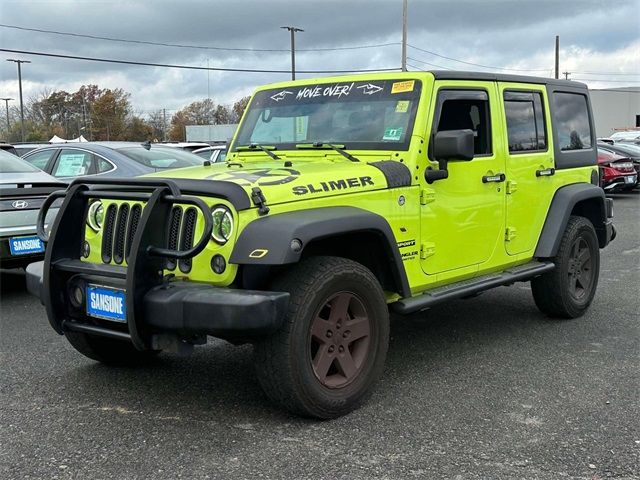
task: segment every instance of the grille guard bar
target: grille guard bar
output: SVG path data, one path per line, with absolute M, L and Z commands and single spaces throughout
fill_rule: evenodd
M 127 324 L 132 343 L 140 350 L 151 349 L 151 330 L 140 319 L 144 319 L 143 300 L 148 291 L 163 284 L 163 274 L 166 258 L 184 259 L 193 257 L 203 251 L 209 241 L 213 227 L 213 221 L 208 205 L 200 198 L 182 195 L 176 183 L 168 180 L 128 179 L 124 180 L 110 179 L 99 179 L 83 180 L 78 179 L 70 184 L 67 190 L 54 192 L 45 200 L 38 215 L 37 234 L 47 244 L 43 269 L 42 302 L 45 306 L 50 324 L 61 335 L 65 329 L 64 324 L 70 315 L 66 301 L 74 276 L 83 274 L 83 267 L 93 266 L 80 261 L 84 236 L 86 214 L 90 198 L 133 200 L 142 200 L 146 202 L 133 239 L 127 267 L 107 265 L 113 272 L 114 279 L 122 283 L 127 292 L 126 302 Z M 204 228 L 200 238 L 191 249 L 182 251 L 163 248 L 168 239 L 166 223 L 174 204 L 187 204 L 198 208 L 204 216 Z M 64 197 L 48 238 L 44 229 L 44 219 L 54 200 Z M 119 187 L 125 187 L 124 191 L 115 191 Z M 100 270 L 95 275 L 102 276 Z
M 145 189 L 168 189 L 172 194 L 162 196 L 164 201 L 195 206 L 201 211 L 204 219 L 204 226 L 203 233 L 198 242 L 191 248 L 183 251 L 169 249 L 151 245 L 147 246 L 147 250 L 151 255 L 176 259 L 185 259 L 192 258 L 204 250 L 211 236 L 213 228 L 213 222 L 209 208 L 205 202 L 199 198 L 190 196 L 183 196 L 175 183 L 169 180 L 155 181 L 147 181 L 141 182 L 129 179 L 123 180 L 97 179 L 88 181 L 73 180 L 67 190 L 54 191 L 44 202 L 38 214 L 36 229 L 38 237 L 45 243 L 49 241 L 44 226 L 47 213 L 54 201 L 60 198 L 64 198 L 73 187 L 87 187 L 92 185 L 119 186 L 139 186 Z M 75 194 L 88 199 L 92 198 L 134 200 L 147 200 L 151 197 L 152 193 L 127 192 L 83 189 Z

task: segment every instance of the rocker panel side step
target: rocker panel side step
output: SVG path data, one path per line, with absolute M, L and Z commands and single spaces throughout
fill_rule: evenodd
M 393 312 L 401 314 L 408 314 L 423 310 L 439 303 L 472 295 L 495 287 L 507 285 L 519 281 L 525 281 L 554 269 L 556 264 L 550 262 L 533 261 L 526 264 L 510 268 L 504 271 L 458 282 L 448 285 L 432 289 L 414 297 L 400 300 L 391 305 Z

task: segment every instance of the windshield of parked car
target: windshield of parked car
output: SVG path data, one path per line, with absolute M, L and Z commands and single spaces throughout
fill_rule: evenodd
M 344 149 L 383 149 L 404 150 L 408 148 L 420 94 L 420 80 L 375 80 L 365 81 L 299 85 L 262 91 L 254 94 L 232 149 L 253 144 L 274 147 L 280 150 L 295 149 L 297 144 L 316 143 L 344 145 Z
M 39 172 L 42 171 L 35 167 L 18 157 L 14 155 L 4 151 L 0 150 L 0 173 L 30 173 Z
M 168 147 L 152 146 L 148 149 L 141 145 L 121 148 L 117 149 L 117 151 L 137 162 L 146 166 L 156 169 L 167 169 L 189 167 L 203 164 L 203 160 L 196 155 L 177 148 Z

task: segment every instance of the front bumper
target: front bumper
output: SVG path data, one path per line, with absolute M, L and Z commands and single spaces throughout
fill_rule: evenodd
M 140 307 L 137 319 L 139 329 L 148 332 L 150 336 L 170 334 L 186 339 L 208 335 L 231 340 L 249 340 L 267 335 L 276 331 L 281 325 L 288 307 L 289 293 L 232 289 L 188 282 L 174 282 L 152 288 L 140 300 Z M 86 313 L 86 304 L 80 304 L 74 308 L 69 302 L 65 318 L 57 319 L 63 331 L 72 330 L 126 339 L 124 329 L 113 330 L 118 333 L 112 336 L 109 332 L 110 322 L 90 317 Z M 26 282 L 28 291 L 43 300 L 44 294 L 43 284 L 44 262 L 36 262 L 26 268 Z M 80 274 L 69 278 L 69 286 L 83 288 L 88 283 L 99 283 L 106 286 L 121 287 L 113 279 L 97 277 L 93 275 Z M 113 324 L 114 328 L 121 325 Z

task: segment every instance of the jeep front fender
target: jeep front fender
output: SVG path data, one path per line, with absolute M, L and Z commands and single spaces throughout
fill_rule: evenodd
M 257 219 L 248 224 L 240 234 L 229 260 L 230 263 L 242 265 L 280 265 L 296 263 L 301 259 L 306 246 L 313 242 L 350 233 L 368 233 L 382 243 L 384 247 L 385 258 L 380 258 L 379 262 L 388 262 L 399 294 L 409 297 L 410 291 L 406 273 L 394 235 L 387 221 L 380 215 L 355 207 L 326 207 L 266 216 Z M 362 244 L 360 248 L 367 249 L 367 244 Z

